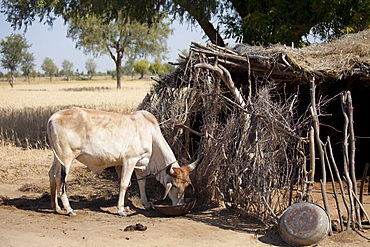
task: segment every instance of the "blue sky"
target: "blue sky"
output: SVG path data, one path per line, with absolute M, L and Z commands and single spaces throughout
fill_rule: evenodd
M 71 39 L 66 37 L 67 33 L 67 26 L 63 25 L 63 20 L 59 19 L 55 22 L 53 27 L 36 22 L 30 27 L 25 35 L 28 43 L 32 45 L 29 51 L 34 54 L 35 58 L 36 70 L 42 72 L 41 67 L 40 67 L 45 57 L 51 58 L 59 69 L 61 69 L 62 61 L 66 59 L 72 62 L 74 66 L 74 70 L 86 71 L 85 66 L 86 61 L 94 56 L 84 54 L 83 51 L 75 48 L 75 44 Z M 170 51 L 168 55 L 168 61 L 176 61 L 178 56 L 179 50 L 188 49 L 192 41 L 193 41 L 203 44 L 207 44 L 206 40 L 202 39 L 204 35 L 200 28 L 192 28 L 185 23 L 184 24 L 174 23 L 172 26 L 174 33 L 170 37 L 167 43 Z M 113 61 L 107 54 L 98 58 L 94 58 L 94 60 L 97 65 L 97 71 L 104 72 L 108 70 L 114 70 L 115 66 Z M 5 21 L 5 16 L 0 13 L 0 41 L 12 33 L 23 33 L 23 30 L 15 31 L 12 29 L 9 23 Z M 4 72 L 8 72 L 0 66 L 0 71 Z

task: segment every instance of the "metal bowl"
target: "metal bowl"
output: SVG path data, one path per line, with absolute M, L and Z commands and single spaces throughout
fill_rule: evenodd
M 330 218 L 325 210 L 317 204 L 305 202 L 301 202 L 293 205 L 288 208 L 279 219 L 278 226 L 279 233 L 284 241 L 291 245 L 298 246 L 308 246 L 316 244 L 321 241 L 327 236 L 330 229 Z
M 185 204 L 181 205 L 172 206 L 172 201 L 168 199 L 164 200 L 160 200 L 153 203 L 153 208 L 162 214 L 170 216 L 176 216 L 183 215 L 187 213 L 193 209 L 196 203 L 196 199 L 185 199 Z

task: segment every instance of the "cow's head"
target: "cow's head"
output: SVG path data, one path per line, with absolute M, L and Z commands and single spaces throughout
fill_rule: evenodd
M 166 188 L 164 198 L 166 198 L 168 194 L 169 197 L 172 201 L 172 205 L 179 205 L 184 204 L 184 197 L 185 189 L 190 185 L 191 185 L 190 175 L 191 173 L 197 165 L 201 162 L 202 158 L 201 158 L 186 166 L 180 167 L 174 167 L 170 166 L 166 169 L 166 173 L 170 176 L 171 180 L 171 181 L 166 184 Z

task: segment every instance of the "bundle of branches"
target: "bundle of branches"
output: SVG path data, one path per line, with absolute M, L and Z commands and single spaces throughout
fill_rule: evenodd
M 309 119 L 305 114 L 298 116 L 296 109 L 298 100 L 296 95 L 288 96 L 278 93 L 273 82 L 265 81 L 256 84 L 253 94 L 245 95 L 242 90 L 234 85 L 232 78 L 228 70 L 217 62 L 218 58 L 213 55 L 209 56 L 194 49 L 186 61 L 180 65 L 175 73 L 159 79 L 139 108 L 148 110 L 157 117 L 164 135 L 179 161 L 185 163 L 190 159 L 195 159 L 198 154 L 204 157 L 202 162 L 195 171 L 193 180 L 197 195 L 210 201 L 217 202 L 244 213 L 258 218 L 267 224 L 276 224 L 278 215 L 291 204 L 306 197 L 304 190 L 306 179 L 304 151 Z M 248 79 L 260 80 L 256 77 Z
M 310 78 L 314 77 L 324 80 L 338 80 L 356 74 L 366 79 L 370 73 L 370 29 L 359 33 L 345 35 L 335 40 L 325 43 L 299 48 L 290 47 L 285 45 L 275 44 L 268 47 L 251 46 L 247 44 L 239 44 L 235 46 L 233 50 L 212 46 L 205 47 L 195 43 L 192 44 L 192 49 L 207 55 L 217 55 L 219 62 L 226 66 L 233 67 L 238 70 L 243 71 L 249 71 L 256 75 L 264 76 L 277 81 L 292 82 L 309 83 Z

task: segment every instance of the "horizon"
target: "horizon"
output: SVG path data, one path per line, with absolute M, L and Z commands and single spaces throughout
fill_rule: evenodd
M 31 45 L 28 51 L 32 53 L 35 58 L 34 63 L 36 64 L 35 69 L 38 72 L 43 72 L 41 65 L 46 57 L 51 58 L 56 66 L 61 69 L 63 60 L 67 60 L 73 62 L 73 71 L 86 72 L 85 64 L 88 59 L 93 59 L 97 66 L 96 72 L 100 72 L 105 73 L 109 70 L 115 70 L 115 65 L 112 59 L 106 54 L 96 58 L 94 56 L 84 54 L 83 50 L 75 48 L 75 42 L 73 42 L 71 38 L 67 38 L 67 26 L 61 18 L 55 20 L 52 27 L 46 24 L 35 21 L 28 28 L 27 32 L 24 32 L 24 27 L 20 30 L 14 30 L 6 20 L 5 14 L 0 13 L 0 22 L 2 27 L 0 30 L 0 40 L 2 40 L 13 33 L 24 34 L 29 45 Z M 176 61 L 181 50 L 189 49 L 191 42 L 197 42 L 203 45 L 207 43 L 207 39 L 203 39 L 204 33 L 199 27 L 193 27 L 188 24 L 181 24 L 176 21 L 171 24 L 171 26 L 174 30 L 172 35 L 170 35 L 167 41 L 167 45 L 169 49 L 168 60 L 162 62 L 174 62 Z M 9 71 L 0 66 L 0 71 L 5 74 L 9 72 Z M 16 71 L 20 72 L 20 68 Z

